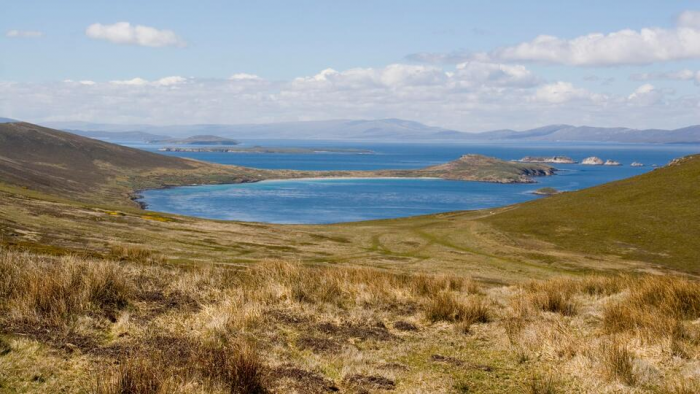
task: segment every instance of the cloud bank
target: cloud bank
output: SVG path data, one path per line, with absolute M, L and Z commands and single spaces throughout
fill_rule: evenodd
M 678 127 L 696 123 L 700 117 L 700 98 L 698 94 L 676 97 L 673 91 L 660 89 L 646 83 L 631 91 L 620 95 L 591 91 L 567 81 L 548 81 L 523 65 L 471 61 L 445 68 L 426 65 L 394 64 L 379 68 L 325 69 L 313 75 L 303 76 L 286 81 L 272 81 L 253 74 L 233 73 L 230 78 L 210 79 L 170 76 L 152 80 L 137 78 L 99 82 L 82 80 L 47 83 L 0 82 L 0 115 L 32 121 L 88 121 L 114 123 L 188 124 L 199 123 L 257 123 L 304 120 L 402 118 L 465 131 L 479 131 L 503 128 L 528 128 L 553 123 L 564 123 L 640 127 Z
M 164 47 L 171 46 L 182 47 L 187 44 L 171 30 L 161 30 L 151 27 L 139 25 L 133 26 L 128 22 L 120 22 L 109 25 L 97 23 L 88 26 L 85 32 L 86 36 L 94 39 L 103 40 L 118 44 L 135 45 L 149 47 Z

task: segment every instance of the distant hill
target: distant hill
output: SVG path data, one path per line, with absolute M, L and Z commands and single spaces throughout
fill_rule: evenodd
M 483 220 L 511 234 L 526 235 L 558 246 L 563 249 L 592 254 L 614 254 L 627 259 L 654 262 L 687 271 L 700 272 L 700 154 L 675 160 L 671 165 L 635 177 L 574 192 L 560 194 L 546 198 L 512 206 L 503 212 L 488 217 Z
M 524 131 L 502 130 L 473 134 L 471 138 L 482 140 L 526 141 L 569 142 L 607 142 L 630 143 L 700 143 L 700 125 L 692 126 L 675 130 L 647 129 L 643 130 L 619 127 L 613 128 L 592 127 L 588 126 L 554 125 L 551 125 Z
M 404 140 L 459 139 L 468 138 L 472 134 L 436 127 L 432 127 L 416 122 L 397 119 L 383 119 L 381 120 L 340 120 L 274 123 L 268 124 L 240 124 L 236 125 L 206 124 L 171 126 L 125 125 L 92 124 L 81 122 L 47 122 L 45 126 L 67 130 L 120 131 L 139 131 L 161 135 L 184 136 L 199 134 L 215 135 L 243 139 L 319 139 L 342 140 Z
M 172 138 L 170 136 L 153 134 L 139 131 L 126 131 L 122 132 L 104 131 L 89 131 L 69 129 L 65 129 L 63 130 L 74 134 L 90 138 L 112 141 L 125 142 L 129 141 L 136 142 L 145 142 L 155 140 L 164 140 Z
M 124 170 L 140 171 L 158 168 L 186 169 L 191 166 L 184 160 L 173 157 L 168 157 L 82 137 L 69 133 L 50 129 L 27 123 L 0 123 L 0 179 L 6 182 L 54 194 L 58 192 L 66 193 L 70 196 L 95 190 L 95 185 L 106 183 L 119 175 Z
M 264 170 L 253 170 L 235 166 L 225 166 L 152 153 L 35 125 L 20 122 L 0 124 L 0 182 L 23 187 L 75 200 L 123 204 L 128 202 L 134 190 L 151 187 L 197 183 L 234 183 L 259 179 Z
M 16 122 L 18 121 L 13 119 L 0 117 L 0 124 L 5 123 L 11 123 Z
M 622 127 L 608 127 L 574 126 L 565 124 L 551 125 L 523 131 L 517 131 L 508 129 L 474 133 L 469 133 L 437 127 L 428 126 L 417 122 L 398 119 L 382 119 L 378 120 L 340 120 L 228 125 L 220 124 L 204 124 L 169 126 L 96 124 L 81 122 L 51 122 L 44 124 L 50 127 L 73 131 L 80 130 L 91 130 L 91 137 L 97 132 L 139 132 L 158 135 L 187 136 L 198 134 L 208 134 L 243 139 L 311 139 L 409 141 L 456 141 L 477 140 L 500 141 L 597 142 L 641 143 L 700 143 L 700 125 L 673 130 L 651 129 L 640 130 Z

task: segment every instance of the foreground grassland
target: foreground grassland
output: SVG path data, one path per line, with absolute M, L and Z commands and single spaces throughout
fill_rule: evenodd
M 692 156 L 635 178 L 498 209 L 334 225 L 310 226 L 213 221 L 141 210 L 129 199 L 138 189 L 182 184 L 256 181 L 273 175 L 262 170 L 215 165 L 160 156 L 24 124 L 0 128 L 0 392 L 193 393 L 453 392 L 458 393 L 700 393 L 700 230 L 700 156 Z M 491 182 L 507 172 L 519 182 L 543 169 L 518 168 L 494 159 L 468 155 L 454 162 L 421 170 L 422 176 L 490 177 Z M 274 176 L 299 177 L 302 173 L 277 171 Z
M 311 267 L 280 260 L 268 260 L 244 269 L 212 264 L 178 268 L 152 252 L 130 248 L 114 248 L 111 259 L 91 259 L 72 256 L 54 257 L 0 248 L 0 392 L 188 393 L 211 392 L 229 393 L 418 392 L 601 393 L 696 393 L 700 388 L 697 359 L 700 355 L 700 284 L 675 276 L 589 276 L 581 279 L 559 278 L 512 285 L 486 286 L 464 276 L 391 273 L 385 270 L 356 267 Z

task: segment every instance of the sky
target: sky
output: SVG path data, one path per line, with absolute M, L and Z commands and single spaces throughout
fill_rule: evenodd
M 559 123 L 579 125 L 672 129 L 700 123 L 700 0 L 682 1 L 443 1 L 384 0 L 324 1 L 184 1 L 172 0 L 70 1 L 0 0 L 0 116 L 36 122 L 75 121 L 129 124 L 262 123 L 305 120 L 401 118 L 462 131 L 482 131 L 507 128 L 518 130 Z

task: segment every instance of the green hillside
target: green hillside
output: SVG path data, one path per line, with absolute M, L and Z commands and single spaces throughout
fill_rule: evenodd
M 677 160 L 670 165 L 643 175 L 575 192 L 562 194 L 514 206 L 499 214 L 482 219 L 482 221 L 493 225 L 498 229 L 551 242 L 564 249 L 593 254 L 614 254 L 624 258 L 652 262 L 684 270 L 700 272 L 700 154 Z

